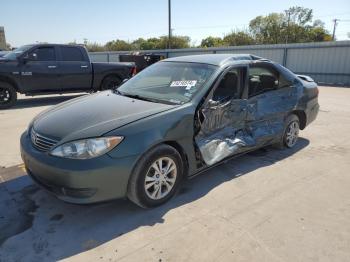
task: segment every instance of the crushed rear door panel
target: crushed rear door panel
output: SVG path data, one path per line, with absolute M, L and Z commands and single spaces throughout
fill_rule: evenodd
M 287 114 L 295 109 L 297 104 L 297 93 L 295 87 L 280 88 L 282 89 L 273 90 L 251 98 L 248 101 L 248 109 L 246 127 L 249 133 L 251 133 L 257 146 L 261 146 L 272 143 L 278 140 L 283 133 L 284 129 L 284 120 Z
M 212 165 L 231 155 L 244 152 L 253 148 L 273 143 L 278 140 L 283 133 L 285 116 L 296 108 L 297 102 L 297 93 L 295 88 L 291 87 L 287 87 L 258 95 L 247 100 L 243 99 L 231 101 L 221 105 L 203 108 L 200 113 L 203 116 L 199 133 L 195 136 L 195 141 L 201 153 L 204 162 L 208 165 Z

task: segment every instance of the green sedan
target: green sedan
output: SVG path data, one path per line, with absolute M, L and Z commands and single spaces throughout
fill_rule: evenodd
M 49 109 L 36 116 L 21 137 L 21 154 L 28 173 L 35 182 L 64 201 L 81 204 L 97 202 L 121 198 L 127 198 L 143 208 L 155 207 L 169 200 L 176 192 L 184 179 L 192 177 L 228 159 L 271 144 L 289 148 L 293 147 L 297 142 L 299 130 L 304 128 L 316 118 L 319 109 L 317 84 L 308 76 L 298 76 L 277 63 L 251 55 L 214 54 L 180 57 L 167 59 L 152 65 L 124 83 L 116 89 L 101 92 L 70 100 Z

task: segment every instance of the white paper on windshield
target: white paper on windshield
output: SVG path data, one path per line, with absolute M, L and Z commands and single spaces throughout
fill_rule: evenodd
M 197 84 L 197 80 L 181 80 L 179 81 L 172 81 L 170 85 L 170 87 L 185 87 L 187 91 L 193 87 Z

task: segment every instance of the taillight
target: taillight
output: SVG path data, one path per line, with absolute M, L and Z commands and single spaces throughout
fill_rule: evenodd
M 132 76 L 136 75 L 137 71 L 136 66 L 134 67 L 132 67 L 131 72 L 131 76 Z

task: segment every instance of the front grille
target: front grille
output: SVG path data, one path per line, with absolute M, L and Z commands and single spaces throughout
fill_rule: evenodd
M 57 143 L 59 141 L 41 135 L 34 131 L 33 127 L 30 132 L 30 134 L 31 140 L 35 148 L 36 148 L 41 151 L 46 152 L 53 148 Z

